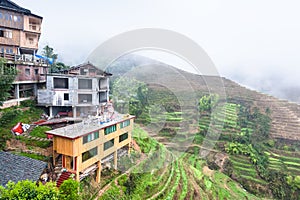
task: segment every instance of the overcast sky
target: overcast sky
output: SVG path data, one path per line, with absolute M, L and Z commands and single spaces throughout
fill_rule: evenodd
M 84 62 L 91 51 L 108 38 L 123 32 L 139 28 L 160 28 L 172 30 L 183 34 L 198 43 L 208 54 L 212 59 L 222 75 L 236 80 L 250 87 L 273 93 L 279 88 L 292 86 L 300 88 L 300 54 L 300 1 L 296 0 L 204 0 L 136 0 L 87 0 L 83 1 L 75 0 L 45 0 L 41 1 L 33 0 L 13 0 L 19 5 L 29 9 L 34 13 L 44 17 L 40 45 L 42 47 L 48 44 L 54 48 L 65 63 L 72 65 Z

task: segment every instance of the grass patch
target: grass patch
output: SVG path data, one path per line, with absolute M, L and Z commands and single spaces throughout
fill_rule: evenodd
M 20 153 L 16 153 L 14 154 L 18 155 L 31 158 L 36 160 L 47 161 L 48 159 L 48 157 L 41 155 L 27 153 L 21 152 Z
M 30 134 L 31 136 L 43 138 L 47 138 L 47 134 L 46 136 L 45 132 L 51 130 L 51 128 L 46 126 L 38 126 L 34 128 Z

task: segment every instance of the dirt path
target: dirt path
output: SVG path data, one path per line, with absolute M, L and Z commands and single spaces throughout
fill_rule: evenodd
M 191 194 L 195 197 L 196 195 L 196 198 L 193 199 L 196 199 L 200 197 L 202 197 L 201 194 L 202 196 L 201 192 L 202 194 L 202 190 L 195 180 L 193 173 L 192 173 L 189 168 L 186 172 L 188 179 L 188 184 L 189 182 L 192 186 L 191 188 L 195 189 L 194 190 L 193 194 Z

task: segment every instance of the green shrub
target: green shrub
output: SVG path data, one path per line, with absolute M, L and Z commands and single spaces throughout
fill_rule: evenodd
M 21 107 L 35 107 L 36 106 L 36 102 L 33 100 L 24 100 L 26 101 L 21 101 L 20 104 Z

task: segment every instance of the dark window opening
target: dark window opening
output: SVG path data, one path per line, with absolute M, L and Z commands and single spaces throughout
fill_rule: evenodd
M 113 126 L 106 127 L 104 130 L 104 134 L 107 135 L 116 131 L 117 130 L 116 125 L 111 125 Z
M 25 69 L 25 73 L 26 75 L 30 75 L 30 69 L 26 68 L 28 69 Z
M 64 93 L 64 100 L 69 100 L 69 94 L 68 93 Z
M 108 87 L 107 78 L 103 78 L 101 80 L 100 78 L 100 83 L 99 83 L 100 85 L 100 89 L 105 90 L 103 89 L 108 89 Z
M 4 31 L 2 30 L 0 30 L 0 37 L 4 37 Z
M 81 89 L 92 89 L 92 80 L 90 79 L 79 79 L 79 83 L 78 88 Z
M 78 102 L 81 103 L 91 103 L 92 101 L 92 94 L 79 94 L 78 97 Z
M 125 133 L 120 136 L 119 137 L 119 142 L 121 142 L 127 139 L 128 139 L 128 133 L 129 132 Z
M 104 151 L 114 146 L 114 139 L 113 139 L 109 141 L 104 143 Z
M 39 74 L 39 70 L 37 69 L 33 70 L 35 71 L 35 75 L 38 75 Z
M 130 120 L 127 120 L 120 123 L 120 128 L 122 128 L 126 127 L 130 125 Z
M 67 89 L 69 88 L 68 79 L 69 78 L 54 78 L 54 88 Z
M 99 132 L 97 131 L 95 132 L 94 132 L 83 137 L 83 144 L 90 142 L 99 138 Z
M 83 75 L 87 75 L 88 71 L 88 69 L 80 69 L 80 74 Z
M 99 95 L 99 102 L 102 103 L 106 103 L 107 101 L 107 92 L 100 92 Z
M 82 154 L 82 162 L 84 162 L 93 157 L 97 155 L 98 151 L 98 148 L 96 147 L 92 149 L 83 153 Z

